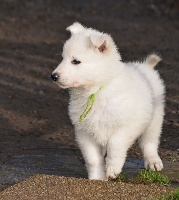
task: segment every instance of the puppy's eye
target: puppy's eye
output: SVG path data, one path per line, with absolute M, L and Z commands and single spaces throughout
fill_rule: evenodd
M 73 59 L 71 63 L 77 65 L 81 63 L 82 62 L 75 59 L 74 60 Z

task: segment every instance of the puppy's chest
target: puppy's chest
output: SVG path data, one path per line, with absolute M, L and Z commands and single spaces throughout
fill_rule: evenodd
M 88 134 L 91 134 L 101 145 L 105 145 L 106 144 L 109 137 L 111 135 L 115 128 L 117 123 L 115 114 L 114 110 L 115 110 L 112 105 L 112 102 L 109 101 L 109 99 L 97 97 L 94 102 L 90 110 L 84 119 L 80 123 L 80 117 L 84 112 L 87 105 L 88 99 L 89 98 L 71 98 L 70 104 L 69 107 L 69 112 L 72 123 L 76 126 L 81 130 Z
M 80 98 L 71 98 L 69 106 L 69 112 L 71 119 L 72 117 L 73 124 L 80 122 L 80 117 L 83 113 L 84 115 L 84 116 L 81 123 L 82 125 L 82 122 L 95 123 L 98 121 L 99 122 L 107 123 L 112 116 L 110 110 L 109 111 L 110 102 L 106 99 L 98 98 L 97 96 L 93 102 L 89 103 L 89 99 L 87 98 L 82 98 L 78 97 Z M 86 112 L 86 116 L 85 114 Z

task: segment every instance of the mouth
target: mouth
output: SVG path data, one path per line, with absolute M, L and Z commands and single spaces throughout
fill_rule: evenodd
M 60 88 L 65 89 L 69 88 L 70 86 L 62 84 L 63 83 L 57 82 L 53 82 L 56 83 Z
M 68 86 L 66 86 L 58 84 L 60 88 L 65 89 L 71 88 Z
M 63 82 L 57 81 L 53 81 L 53 83 L 57 84 L 60 88 L 65 89 L 72 88 L 76 87 L 75 88 L 79 87 L 79 83 L 77 82 L 75 82 L 71 85 L 72 84 L 68 85 L 61 83 Z

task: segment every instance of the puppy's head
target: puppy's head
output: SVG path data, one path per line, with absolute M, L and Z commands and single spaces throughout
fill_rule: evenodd
M 67 30 L 71 32 L 71 36 L 69 40 L 68 39 L 64 45 L 62 56 L 63 60 L 57 67 L 52 74 L 51 77 L 59 86 L 63 88 L 80 87 L 90 87 L 96 85 L 101 85 L 105 83 L 110 76 L 111 69 L 110 68 L 115 61 L 121 59 L 116 47 L 111 37 L 107 34 L 102 33 L 90 28 L 83 27 L 81 24 L 77 22 L 67 28 Z

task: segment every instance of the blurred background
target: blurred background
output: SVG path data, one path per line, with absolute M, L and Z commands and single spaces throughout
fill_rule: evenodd
M 93 0 L 88 1 L 78 0 L 30 0 L 26 1 L 16 0 L 1 0 L 0 5 L 0 163 L 4 163 L 14 155 L 39 154 L 51 155 L 58 154 L 61 150 L 70 149 L 75 153 L 79 151 L 74 139 L 74 130 L 69 119 L 67 110 L 68 102 L 68 91 L 59 89 L 50 79 L 50 74 L 61 61 L 61 55 L 63 44 L 71 35 L 64 29 L 76 21 L 77 21 L 88 27 L 92 27 L 104 32 L 111 34 L 118 46 L 124 62 L 144 59 L 149 53 L 158 52 L 163 59 L 157 68 L 165 82 L 167 94 L 166 101 L 166 113 L 160 147 L 159 151 L 162 158 L 170 160 L 179 158 L 179 134 L 178 130 L 179 124 L 179 98 L 178 88 L 179 76 L 179 58 L 178 54 L 179 50 L 179 1 L 175 0 Z M 136 143 L 129 152 L 128 157 L 141 157 L 141 153 Z

